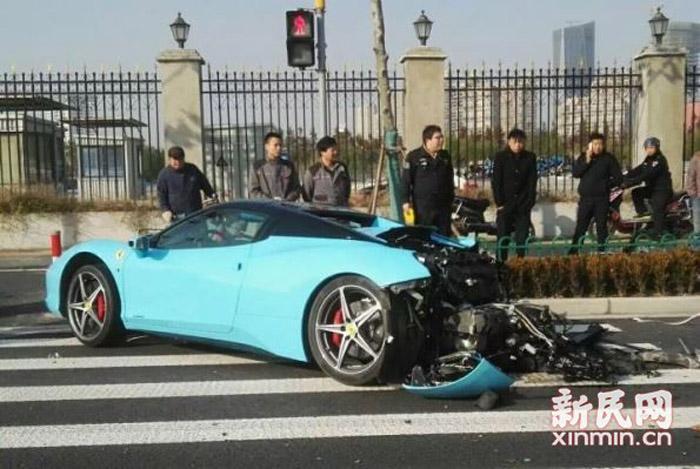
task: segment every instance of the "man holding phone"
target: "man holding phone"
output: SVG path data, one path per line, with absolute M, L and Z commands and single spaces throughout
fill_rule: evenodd
M 570 254 L 578 253 L 578 245 L 580 238 L 584 236 L 592 219 L 595 220 L 598 245 L 598 250 L 602 251 L 608 236 L 607 222 L 610 203 L 609 199 L 610 189 L 622 183 L 622 173 L 618 162 L 614 156 L 605 150 L 605 135 L 594 131 L 590 136 L 587 148 L 576 160 L 573 165 L 572 172 L 573 177 L 580 179 L 578 190 L 580 198 L 577 213 L 577 221 Z

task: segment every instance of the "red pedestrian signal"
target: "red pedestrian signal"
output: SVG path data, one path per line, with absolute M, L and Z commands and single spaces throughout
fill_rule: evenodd
M 286 12 L 287 43 L 288 66 L 303 68 L 315 65 L 315 46 L 314 15 L 313 11 L 300 9 Z

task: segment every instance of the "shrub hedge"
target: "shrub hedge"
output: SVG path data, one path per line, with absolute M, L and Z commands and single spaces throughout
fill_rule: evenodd
M 700 252 L 687 249 L 641 253 L 625 253 L 540 257 L 511 258 L 507 261 L 508 271 L 507 279 L 511 294 L 515 298 L 566 297 L 585 297 L 679 295 L 693 294 L 700 291 Z

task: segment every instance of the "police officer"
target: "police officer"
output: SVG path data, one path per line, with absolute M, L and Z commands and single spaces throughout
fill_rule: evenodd
M 250 178 L 250 198 L 266 198 L 278 200 L 295 201 L 299 198 L 301 185 L 295 165 L 290 160 L 281 158 L 283 141 L 280 133 L 270 132 L 265 135 L 264 140 L 265 159 L 256 162 L 253 166 Z
M 304 200 L 315 204 L 337 206 L 348 206 L 351 189 L 351 182 L 349 173 L 346 165 L 337 160 L 338 154 L 337 142 L 333 137 L 325 136 L 318 141 L 316 147 L 320 160 L 308 168 L 304 176 L 303 193 Z
M 671 200 L 673 195 L 672 180 L 667 161 L 660 149 L 660 140 L 654 137 L 649 137 L 643 144 L 646 156 L 642 163 L 628 172 L 625 176 L 622 187 L 630 187 L 644 182 L 645 186 L 632 189 L 632 198 L 637 216 L 644 216 L 648 212 L 646 203 L 649 199 L 652 210 L 653 237 L 660 237 L 665 228 L 665 212 L 666 206 Z
M 535 154 L 525 150 L 526 135 L 523 130 L 515 128 L 508 133 L 506 147 L 494 155 L 494 160 L 492 182 L 492 189 L 497 209 L 497 236 L 499 241 L 515 232 L 515 241 L 518 246 L 517 251 L 518 256 L 522 257 L 525 252 L 524 245 L 529 233 L 531 212 L 536 200 L 537 166 Z M 501 244 L 500 260 L 505 261 L 507 257 L 507 250 L 508 240 L 503 240 Z
M 602 251 L 608 235 L 608 229 L 607 224 L 610 204 L 609 200 L 610 188 L 621 185 L 622 179 L 621 169 L 618 162 L 614 156 L 605 150 L 605 136 L 597 131 L 591 134 L 587 148 L 576 160 L 573 165 L 572 172 L 573 177 L 580 179 L 578 190 L 580 196 L 577 214 L 577 221 L 570 254 L 578 253 L 577 247 L 581 237 L 585 235 L 591 220 L 595 220 L 598 245 L 598 249 Z
M 454 172 L 449 153 L 443 149 L 444 137 L 440 127 L 436 125 L 429 125 L 423 130 L 422 137 L 423 145 L 413 150 L 406 156 L 403 166 L 402 184 L 403 188 L 403 207 L 404 211 L 414 208 L 416 224 L 436 226 L 441 234 L 449 237 L 451 233 L 451 207 L 454 196 Z
M 204 192 L 206 196 L 214 199 L 218 198 L 211 185 L 204 174 L 193 164 L 185 162 L 185 153 L 182 147 L 174 146 L 168 150 L 169 161 L 167 166 L 160 171 L 157 181 L 157 192 L 163 219 L 168 223 L 172 221 L 202 208 L 202 201 L 200 191 Z

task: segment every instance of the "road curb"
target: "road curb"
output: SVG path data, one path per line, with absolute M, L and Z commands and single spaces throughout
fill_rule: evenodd
M 554 312 L 565 315 L 570 318 L 595 318 L 600 317 L 604 318 L 659 317 L 677 317 L 688 316 L 700 312 L 700 294 L 691 296 L 635 297 L 576 298 L 537 298 L 522 300 L 537 304 L 548 305 Z

